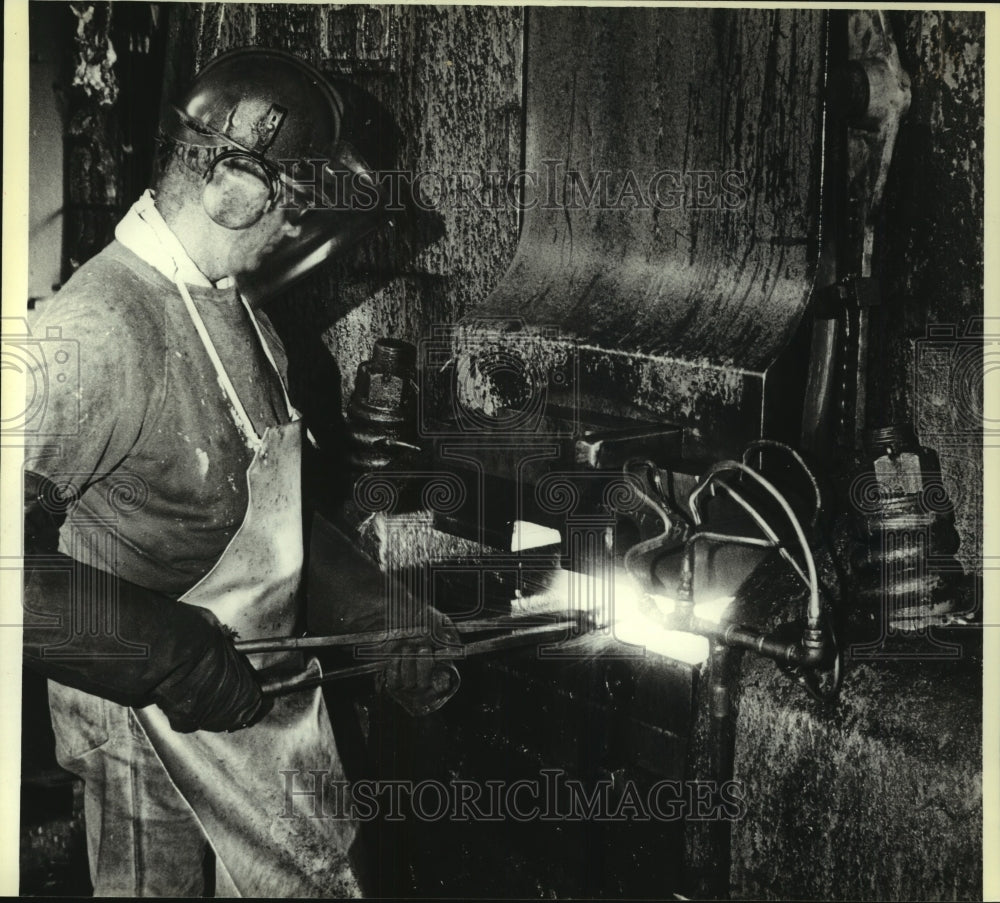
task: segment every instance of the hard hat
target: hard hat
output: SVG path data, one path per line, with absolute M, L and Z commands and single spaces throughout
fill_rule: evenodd
M 181 103 L 172 108 L 177 120 L 170 128 L 170 136 L 181 143 L 206 147 L 236 147 L 273 164 L 283 159 L 312 159 L 330 156 L 338 142 L 344 102 L 319 71 L 309 63 L 283 51 L 259 48 L 244 48 L 223 53 L 205 66 Z
M 294 280 L 370 230 L 383 219 L 381 192 L 368 189 L 366 202 L 358 207 L 340 175 L 369 176 L 369 189 L 376 189 L 366 164 L 340 134 L 346 107 L 340 95 L 314 66 L 288 53 L 266 48 L 241 48 L 224 53 L 206 65 L 179 104 L 166 106 L 161 121 L 161 137 L 178 144 L 209 151 L 202 202 L 211 219 L 229 229 L 243 229 L 255 223 L 267 210 L 279 203 L 297 208 L 303 228 L 295 249 L 282 247 L 281 264 Z M 290 279 L 279 279 L 283 287 Z
M 295 164 L 321 160 L 334 165 L 343 113 L 343 101 L 318 70 L 306 62 L 282 51 L 247 47 L 222 54 L 205 66 L 180 104 L 166 106 L 160 132 L 171 141 L 190 147 L 217 150 L 203 175 L 207 185 L 216 187 L 206 192 L 205 207 L 214 220 L 230 228 L 244 228 L 259 219 L 268 205 L 289 197 L 281 188 L 292 189 L 292 196 L 314 191 L 315 178 L 307 187 L 294 180 Z M 216 173 L 235 173 L 232 178 L 215 180 Z

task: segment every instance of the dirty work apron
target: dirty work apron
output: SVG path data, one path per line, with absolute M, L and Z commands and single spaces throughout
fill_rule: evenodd
M 253 896 L 359 896 L 359 891 L 348 862 L 348 850 L 355 832 L 354 822 L 335 811 L 317 810 L 319 798 L 308 794 L 320 783 L 344 780 L 321 690 L 317 689 L 277 698 L 270 713 L 253 727 L 231 733 L 174 733 L 162 711 L 153 705 L 136 711 L 137 718 L 174 785 L 190 805 L 217 857 L 217 894 Z M 183 282 L 176 283 L 229 401 L 238 426 L 256 452 L 247 474 L 249 501 L 244 521 L 213 569 L 181 599 L 208 609 L 243 639 L 291 635 L 297 626 L 297 597 L 303 562 L 301 507 L 301 422 L 268 428 L 258 437 Z M 284 666 L 300 671 L 300 655 L 253 656 L 254 667 Z M 272 365 L 273 359 L 248 306 L 248 313 Z

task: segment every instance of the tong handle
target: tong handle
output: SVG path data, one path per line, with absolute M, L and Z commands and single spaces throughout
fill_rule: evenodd
M 289 651 L 359 645 L 374 644 L 402 639 L 425 637 L 428 631 L 411 628 L 389 630 L 383 629 L 364 632 L 323 636 L 275 637 L 236 641 L 235 649 L 245 654 Z M 512 630 L 549 624 L 569 620 L 565 614 L 551 614 L 509 615 L 452 622 L 458 633 L 471 633 L 490 630 Z M 542 620 L 546 624 L 538 625 Z
M 576 618 L 527 628 L 505 635 L 463 644 L 458 655 L 448 652 L 433 653 L 433 657 L 443 662 L 453 662 L 457 659 L 486 654 L 503 649 L 519 647 L 549 641 L 565 640 L 567 631 L 580 625 Z M 263 692 L 267 695 L 281 695 L 315 687 L 333 681 L 377 672 L 387 667 L 389 662 L 387 658 L 335 669 L 319 675 L 312 670 L 289 676 L 273 678 L 262 685 Z M 379 632 L 377 638 L 386 638 L 385 632 Z M 410 631 L 407 636 L 420 635 Z M 363 633 L 351 636 L 365 636 Z

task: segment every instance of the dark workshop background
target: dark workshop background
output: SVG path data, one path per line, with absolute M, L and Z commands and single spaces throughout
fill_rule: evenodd
M 65 3 L 33 3 L 31 10 L 31 130 L 39 151 L 31 159 L 31 293 L 41 298 L 109 240 L 113 226 L 147 184 L 157 109 L 163 97 L 176 97 L 202 65 L 223 50 L 244 45 L 272 46 L 292 51 L 356 85 L 356 103 L 368 116 L 365 152 L 378 167 L 415 171 L 515 171 L 522 161 L 524 9 L 514 7 L 452 7 L 283 4 L 77 4 L 95 11 L 83 25 Z M 890 12 L 904 67 L 912 77 L 913 103 L 903 123 L 889 178 L 883 230 L 885 302 L 875 392 L 882 401 L 882 421 L 913 420 L 922 443 L 937 450 L 961 541 L 958 556 L 967 572 L 982 572 L 982 460 L 983 328 L 983 171 L 984 15 L 949 10 Z M 489 295 L 513 257 L 520 223 L 513 205 L 484 209 L 446 205 L 435 211 L 413 212 L 368 239 L 358 251 L 311 277 L 271 308 L 299 365 L 294 390 L 313 419 L 333 423 L 351 389 L 355 370 L 382 335 L 418 342 L 436 323 L 452 324 Z M 29 796 L 22 860 L 44 889 L 59 889 L 52 869 L 67 862 L 80 819 L 46 834 L 44 806 Z M 764 893 L 767 878 L 753 872 L 768 850 L 769 839 L 757 836 L 737 855 L 744 895 Z M 832 872 L 809 878 L 818 897 L 862 893 Z M 46 736 L 26 734 L 25 763 L 51 762 Z M 73 86 L 73 72 L 90 43 L 94 91 Z M 960 857 L 963 838 L 943 835 L 919 841 L 940 846 Z M 102 67 L 99 48 L 110 34 L 118 55 L 116 65 Z M 920 876 L 897 875 L 879 894 L 914 886 Z M 965 899 L 977 872 L 955 877 L 955 897 Z M 808 749 L 783 748 L 772 725 L 773 755 L 808 755 Z M 775 804 L 796 798 L 801 788 L 771 788 Z M 44 697 L 26 685 L 26 709 L 44 707 Z M 877 805 L 902 811 L 911 801 L 890 799 Z M 935 344 L 926 342 L 930 326 L 939 326 Z M 942 344 L 961 353 L 936 353 Z M 821 805 L 807 795 L 804 806 Z M 800 866 L 787 862 L 789 876 Z
M 145 186 L 158 103 L 181 92 L 202 65 L 223 50 L 250 44 L 288 49 L 356 85 L 356 105 L 364 114 L 362 146 L 375 166 L 418 172 L 514 172 L 522 162 L 524 9 L 514 7 L 452 7 L 283 4 L 114 4 L 110 18 L 102 5 L 83 31 L 96 44 L 110 33 L 116 48 L 114 96 L 69 87 L 74 16 L 61 4 L 44 3 L 33 7 L 32 135 L 53 148 L 50 156 L 32 159 L 32 253 L 53 255 L 62 221 L 62 276 L 102 246 L 115 222 Z M 947 490 L 954 503 L 965 570 L 981 570 L 982 453 L 981 440 L 983 373 L 979 335 L 983 330 L 983 101 L 984 17 L 976 12 L 891 12 L 904 67 L 912 76 L 913 100 L 901 130 L 889 177 L 883 230 L 884 328 L 874 370 L 883 423 L 911 419 L 922 442 L 938 450 Z M 306 371 L 295 375 L 316 420 L 337 403 L 329 369 L 335 361 L 348 398 L 358 363 L 367 358 L 376 339 L 389 335 L 416 342 L 436 324 L 452 324 L 489 294 L 514 256 L 519 219 L 514 205 L 443 204 L 437 210 L 411 212 L 364 243 L 350 259 L 327 267 L 270 308 Z M 66 142 L 66 210 L 61 216 L 52 186 L 63 181 L 54 112 L 57 99 Z M 931 326 L 951 327 L 963 353 L 936 355 L 925 340 Z M 33 259 L 32 293 L 45 294 L 45 278 Z

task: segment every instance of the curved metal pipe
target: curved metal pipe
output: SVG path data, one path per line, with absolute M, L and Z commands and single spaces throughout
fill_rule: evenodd
M 749 454 L 755 449 L 773 448 L 784 451 L 797 463 L 811 485 L 815 499 L 815 508 L 809 525 L 815 530 L 822 507 L 822 495 L 817 479 L 800 454 L 792 447 L 776 440 L 766 439 L 760 439 L 749 443 L 744 449 L 742 456 L 742 463 L 746 465 Z
M 740 493 L 725 482 L 719 481 L 718 485 L 741 507 L 750 515 L 758 526 L 775 545 L 784 559 L 796 572 L 804 583 L 808 586 L 809 582 L 807 575 L 785 547 L 781 545 L 777 535 L 757 509 Z
M 663 546 L 670 538 L 675 528 L 675 523 L 667 509 L 639 487 L 633 487 L 641 502 L 655 512 L 660 518 L 664 526 L 664 530 L 661 534 L 638 543 L 629 548 L 624 557 L 623 562 L 626 571 L 645 588 L 649 583 L 650 574 L 641 574 L 636 565 L 637 559 Z M 630 465 L 639 459 L 627 461 L 623 468 L 623 473 L 627 476 L 631 476 Z M 657 471 L 656 465 L 651 461 L 639 461 L 651 471 Z
M 698 505 L 699 497 L 712 482 L 715 475 L 729 471 L 743 472 L 766 490 L 777 502 L 793 527 L 804 556 L 809 580 L 809 597 L 806 614 L 807 630 L 819 630 L 822 622 L 822 613 L 819 596 L 818 581 L 814 559 L 800 522 L 788 502 L 776 487 L 753 469 L 743 463 L 735 461 L 722 461 L 710 466 L 703 476 L 703 481 L 692 493 L 688 504 L 697 525 L 701 523 L 701 514 Z

